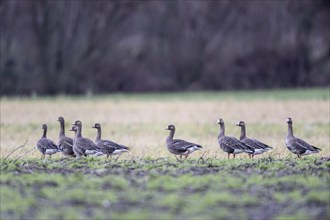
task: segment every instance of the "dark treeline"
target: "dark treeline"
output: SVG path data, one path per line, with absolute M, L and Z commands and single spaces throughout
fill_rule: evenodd
M 197 90 L 257 89 L 315 86 L 329 86 L 330 76 L 329 70 L 330 66 L 330 1 L 313 0 L 225 1 L 80 1 L 70 1 L 36 0 L 30 1 L 2 0 L 0 4 L 1 20 L 1 94 L 14 95 L 31 94 L 78 94 L 90 92 L 95 93 Z

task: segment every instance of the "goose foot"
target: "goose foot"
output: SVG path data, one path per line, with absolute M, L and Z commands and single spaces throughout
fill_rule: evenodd
M 118 154 L 115 160 L 116 162 L 117 160 L 118 162 L 119 156 Z
M 176 160 L 181 163 L 182 163 L 182 160 L 181 160 L 175 155 Z M 181 158 L 181 157 L 180 156 L 180 158 Z

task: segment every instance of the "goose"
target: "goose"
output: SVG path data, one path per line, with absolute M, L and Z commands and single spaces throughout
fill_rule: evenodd
M 296 138 L 293 134 L 293 120 L 289 117 L 286 122 L 288 123 L 288 132 L 285 143 L 286 143 L 286 147 L 289 148 L 287 149 L 298 156 L 298 158 L 301 158 L 301 156 L 307 155 L 320 152 L 322 150 L 310 144 L 299 138 Z
M 56 153 L 59 152 L 60 152 L 60 150 L 56 144 L 55 143 L 55 142 L 50 139 L 47 138 L 47 126 L 48 125 L 44 124 L 42 126 L 43 131 L 43 135 L 42 136 L 37 142 L 36 147 L 42 154 L 43 155 L 42 158 L 45 158 L 46 153 L 48 156 L 49 154 L 49 158 L 51 158 L 51 155 Z
M 65 122 L 63 117 L 61 116 L 56 120 L 60 122 L 60 128 L 58 144 L 59 147 L 62 151 L 63 155 L 68 156 L 75 157 L 75 154 L 73 150 L 73 139 L 65 135 Z
M 176 155 L 180 155 L 180 159 L 184 155 L 186 159 L 187 158 L 189 154 L 190 154 L 197 150 L 201 150 L 202 148 L 202 146 L 194 143 L 189 142 L 179 139 L 173 139 L 173 138 L 175 131 L 175 126 L 173 125 L 168 125 L 168 127 L 164 130 L 169 130 L 170 132 L 170 133 L 166 140 L 167 147 L 169 151 L 170 152 L 176 156 Z
M 233 157 L 234 159 L 236 154 L 245 153 L 254 153 L 254 150 L 250 147 L 245 144 L 234 137 L 229 136 L 225 136 L 225 125 L 223 119 L 219 118 L 216 123 L 220 125 L 220 132 L 218 136 L 218 143 L 221 149 L 227 153 L 228 155 L 228 159 L 230 158 L 230 154 L 233 154 Z
M 102 153 L 95 143 L 91 140 L 87 138 L 82 137 L 82 125 L 81 121 L 77 120 L 73 125 L 74 126 L 70 129 L 75 132 L 75 137 L 73 143 L 73 150 L 77 158 L 80 158 L 81 156 L 85 156 L 89 155 L 98 156 L 102 155 Z
M 99 123 L 95 123 L 95 124 L 92 128 L 98 129 L 97 130 L 97 135 L 95 141 L 96 144 L 103 154 L 107 155 L 107 158 L 112 155 L 119 155 L 125 152 L 128 152 L 130 148 L 126 146 L 118 144 L 114 142 L 109 140 L 105 140 L 101 139 L 101 126 Z
M 253 158 L 255 156 L 253 155 L 261 154 L 272 149 L 274 149 L 273 148 L 255 139 L 246 137 L 246 126 L 244 121 L 239 121 L 237 124 L 237 126 L 241 127 L 240 141 L 242 142 L 251 148 L 255 150 L 254 151 L 253 153 L 249 153 L 249 157 Z

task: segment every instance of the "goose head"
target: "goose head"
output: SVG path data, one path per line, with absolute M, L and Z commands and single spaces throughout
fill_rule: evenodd
M 60 123 L 64 123 L 64 119 L 61 115 L 60 118 L 59 116 L 57 121 L 62 122 Z
M 100 129 L 101 127 L 102 126 L 98 123 L 95 123 L 95 124 L 92 128 Z
M 81 128 L 82 124 L 80 120 L 77 120 L 71 125 L 80 126 Z
M 223 119 L 221 118 L 219 118 L 216 123 L 216 124 L 223 125 L 224 123 Z
M 168 125 L 168 126 L 165 130 L 175 131 L 175 126 L 173 125 Z
M 293 124 L 293 121 L 291 117 L 288 117 L 286 121 L 286 123 L 291 124 Z
M 239 121 L 236 125 L 236 126 L 243 127 L 245 126 L 245 122 L 243 121 Z
M 68 131 L 72 131 L 76 132 L 77 131 L 77 127 L 76 126 L 72 126 L 72 128 Z

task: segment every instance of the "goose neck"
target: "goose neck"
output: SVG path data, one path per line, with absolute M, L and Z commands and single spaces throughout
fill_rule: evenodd
M 81 126 L 77 126 L 76 138 L 78 138 L 82 137 L 82 127 Z
M 242 140 L 246 138 L 246 130 L 245 126 L 241 126 L 241 129 L 240 140 Z
M 174 136 L 175 130 L 171 130 L 169 136 L 167 138 L 167 142 L 168 142 L 172 141 Z
M 95 141 L 96 143 L 100 141 L 101 141 L 101 128 L 97 128 L 97 135 Z
M 288 124 L 288 135 L 286 136 L 290 137 L 294 137 L 293 132 L 293 128 L 292 124 Z
M 44 127 L 43 132 L 42 138 L 47 138 L 47 128 L 45 128 Z
M 220 128 L 219 137 L 226 135 L 225 134 L 225 125 L 224 124 L 220 124 Z
M 60 121 L 60 129 L 59 136 L 64 136 L 65 134 L 65 127 L 64 122 Z

